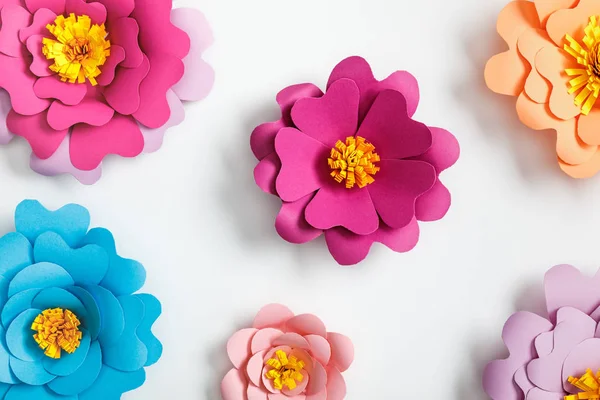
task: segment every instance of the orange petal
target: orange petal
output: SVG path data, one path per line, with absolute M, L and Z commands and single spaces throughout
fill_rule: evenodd
M 576 93 L 568 94 L 568 82 L 570 78 L 565 74 L 565 69 L 572 68 L 578 68 L 576 61 L 563 50 L 556 47 L 545 47 L 536 55 L 535 64 L 537 71 L 551 83 L 552 87 L 549 103 L 550 109 L 554 115 L 561 119 L 568 120 L 577 116 L 581 113 L 581 109 L 575 103 Z
M 592 108 L 591 112 L 587 115 L 581 115 L 578 120 L 578 136 L 586 143 L 590 145 L 600 145 L 600 109 L 596 108 Z
M 564 9 L 557 11 L 551 15 L 548 19 L 546 27 L 548 33 L 551 38 L 561 49 L 565 42 L 564 39 L 567 33 L 576 40 L 581 40 L 584 36 L 584 29 L 588 24 L 590 16 L 600 15 L 600 0 L 580 0 L 579 4 L 575 8 L 569 9 Z
M 550 46 L 554 46 L 545 31 L 538 29 L 529 28 L 518 38 L 518 49 L 522 56 L 528 61 L 531 66 L 535 66 L 535 58 L 537 54 L 543 47 Z M 526 81 L 524 89 L 527 94 L 530 98 L 538 103 L 546 103 L 549 99 L 551 88 L 550 83 L 540 75 L 535 67 L 530 73 Z
M 550 15 L 559 10 L 572 8 L 576 5 L 578 0 L 534 0 L 535 5 L 542 27 L 545 27 L 548 19 Z
M 486 66 L 485 73 L 485 79 L 489 88 L 497 93 L 516 96 L 522 91 L 525 84 L 525 80 L 530 69 L 518 53 L 517 48 L 517 42 L 520 35 L 528 28 L 539 28 L 539 22 L 533 2 L 519 0 L 511 2 L 503 9 L 499 15 L 497 26 L 498 32 L 508 45 L 509 49 L 508 51 L 497 55 L 491 58 Z
M 590 160 L 582 164 L 576 165 L 572 165 L 567 163 L 560 159 L 559 160 L 559 165 L 561 169 L 571 177 L 580 179 L 589 178 L 597 174 L 600 169 L 600 152 L 596 152 Z
M 534 130 L 555 129 L 564 121 L 559 119 L 552 115 L 547 104 L 541 104 L 536 102 L 531 99 L 523 92 L 519 97 L 516 104 L 516 108 L 518 116 L 522 123 Z

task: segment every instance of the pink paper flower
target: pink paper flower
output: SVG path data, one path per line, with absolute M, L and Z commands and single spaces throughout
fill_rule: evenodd
M 227 342 L 227 351 L 230 359 L 234 366 L 227 374 L 221 384 L 222 400 L 340 400 L 346 396 L 346 385 L 341 373 L 349 368 L 354 358 L 354 348 L 349 338 L 338 333 L 327 332 L 324 324 L 319 318 L 310 314 L 295 315 L 286 306 L 271 304 L 260 310 L 254 320 L 252 328 L 243 329 L 235 333 Z
M 83 183 L 92 184 L 100 178 L 102 161 L 107 154 L 117 154 L 124 157 L 135 157 L 143 151 L 152 152 L 160 148 L 165 130 L 182 122 L 184 115 L 182 101 L 200 100 L 210 92 L 214 78 L 213 70 L 202 60 L 202 53 L 212 42 L 212 34 L 204 17 L 199 11 L 191 9 L 172 9 L 172 2 L 167 0 L 0 0 L 0 142 L 6 143 L 15 135 L 23 136 L 32 147 L 31 168 L 44 175 L 71 174 Z
M 356 264 L 365 258 L 373 242 L 379 242 L 398 252 L 410 251 L 416 244 L 419 236 L 418 221 L 440 220 L 448 211 L 451 201 L 450 193 L 439 179 L 439 174 L 456 162 L 459 156 L 459 146 L 454 136 L 446 130 L 429 127 L 412 119 L 419 101 L 419 91 L 416 79 L 406 71 L 396 72 L 383 81 L 376 81 L 368 63 L 360 57 L 350 57 L 336 66 L 330 77 L 326 94 L 313 84 L 303 84 L 287 87 L 276 97 L 283 115 L 279 121 L 263 124 L 256 128 L 251 137 L 251 147 L 259 162 L 254 172 L 256 182 L 262 190 L 280 197 L 283 204 L 276 221 L 276 228 L 281 237 L 292 243 L 301 244 L 312 240 L 324 233 L 330 252 L 339 264 Z
M 504 327 L 502 336 L 510 354 L 508 358 L 491 362 L 484 371 L 483 385 L 486 392 L 493 400 L 563 400 L 590 399 L 597 398 L 600 394 L 597 386 L 600 376 L 596 374 L 600 369 L 600 329 L 598 323 L 600 319 L 600 271 L 593 277 L 584 276 L 574 267 L 567 265 L 561 265 L 550 270 L 545 276 L 545 294 L 547 306 L 547 315 L 541 316 L 527 312 L 519 312 L 510 317 Z M 596 383 L 596 389 L 589 390 L 588 385 Z

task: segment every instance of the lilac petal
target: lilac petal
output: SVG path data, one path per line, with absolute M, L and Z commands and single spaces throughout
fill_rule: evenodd
M 10 142 L 14 136 L 7 128 L 7 117 L 12 108 L 9 94 L 4 90 L 0 88 L 0 144 L 6 144 Z
M 573 351 L 569 353 L 562 366 L 562 379 L 564 390 L 572 394 L 580 392 L 567 382 L 569 377 L 580 377 L 589 369 L 595 372 L 600 370 L 600 339 L 595 338 L 582 341 Z
M 561 308 L 569 306 L 576 308 L 589 315 L 600 305 L 600 271 L 598 271 L 594 277 L 589 277 L 582 274 L 579 270 L 572 266 L 568 265 L 560 265 L 553 268 L 546 273 L 544 283 L 548 313 L 551 320 L 555 320 L 557 311 Z
M 162 146 L 165 133 L 169 129 L 182 123 L 185 118 L 185 111 L 182 103 L 174 91 L 170 90 L 167 93 L 167 100 L 171 110 L 170 117 L 166 124 L 159 128 L 153 129 L 148 128 L 143 125 L 138 123 L 139 126 L 144 138 L 144 153 L 151 153 L 157 151 Z

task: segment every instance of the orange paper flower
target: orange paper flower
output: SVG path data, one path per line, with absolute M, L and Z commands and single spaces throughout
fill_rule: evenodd
M 499 15 L 497 30 L 510 49 L 491 58 L 486 66 L 485 77 L 488 87 L 495 92 L 518 97 L 516 108 L 520 120 L 529 127 L 536 130 L 552 129 L 557 132 L 556 149 L 560 168 L 573 178 L 586 178 L 595 175 L 600 169 L 600 51 L 600 0 L 517 0 L 508 4 Z

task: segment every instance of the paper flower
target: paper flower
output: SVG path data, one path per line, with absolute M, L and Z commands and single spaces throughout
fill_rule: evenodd
M 533 399 L 563 400 L 600 399 L 600 343 L 598 322 L 600 318 L 600 271 L 593 277 L 584 276 L 574 267 L 567 265 L 561 265 L 550 270 L 545 277 L 545 295 L 547 307 L 547 315 L 541 316 L 528 312 L 519 312 L 510 317 L 504 327 L 502 336 L 510 354 L 508 358 L 491 362 L 484 371 L 483 385 L 486 392 L 493 400 L 514 400 Z
M 251 138 L 251 147 L 259 162 L 254 172 L 256 182 L 261 189 L 282 199 L 283 204 L 276 221 L 276 228 L 281 237 L 292 243 L 300 244 L 311 241 L 324 233 L 331 254 L 342 265 L 356 264 L 365 258 L 373 242 L 380 242 L 397 252 L 406 252 L 416 245 L 419 235 L 418 221 L 432 221 L 440 219 L 446 214 L 451 202 L 450 193 L 439 179 L 439 173 L 454 164 L 459 157 L 459 146 L 454 136 L 446 130 L 429 127 L 412 119 L 418 105 L 419 91 L 416 79 L 406 71 L 398 71 L 382 81 L 376 81 L 368 63 L 360 57 L 350 57 L 336 66 L 330 77 L 326 94 L 313 84 L 303 84 L 287 87 L 276 96 L 283 115 L 279 121 L 264 124 L 255 129 Z
M 346 396 L 346 384 L 341 373 L 349 368 L 354 358 L 354 348 L 349 338 L 338 333 L 327 332 L 324 324 L 319 318 L 310 314 L 296 315 L 286 307 L 278 304 L 272 304 L 261 309 L 255 318 L 252 327 L 238 331 L 227 342 L 227 352 L 234 367 L 227 374 L 221 384 L 222 400 L 340 400 Z
M 600 94 L 600 60 L 598 50 L 600 46 L 600 3 L 595 0 L 565 0 L 557 1 L 536 0 L 532 1 L 512 1 L 504 8 L 499 17 L 497 26 L 499 34 L 508 44 L 509 50 L 493 57 L 486 66 L 485 77 L 488 87 L 498 93 L 518 97 L 516 107 L 519 118 L 527 126 L 535 130 L 554 129 L 557 133 L 556 149 L 560 168 L 573 178 L 586 178 L 595 175 L 600 169 L 600 133 L 596 128 L 600 120 L 600 102 L 596 100 Z
M 145 282 L 145 270 L 141 264 L 117 255 L 113 237 L 108 230 L 97 228 L 88 231 L 90 216 L 86 209 L 77 205 L 68 205 L 52 213 L 35 201 L 25 201 L 18 206 L 15 217 L 16 231 L 0 237 L 0 399 L 7 400 L 101 400 L 121 398 L 121 394 L 141 386 L 145 379 L 144 367 L 154 363 L 161 357 L 162 347 L 150 330 L 161 311 L 160 302 L 149 294 L 134 294 Z
M 214 79 L 213 71 L 202 59 L 202 53 L 212 42 L 212 34 L 204 16 L 198 11 L 191 9 L 171 9 L 172 2 L 167 0 L 0 0 L 0 143 L 7 143 L 15 134 L 24 137 L 32 148 L 31 168 L 40 173 L 51 176 L 68 172 L 87 185 L 100 179 L 102 160 L 109 154 L 131 157 L 158 150 L 167 129 L 182 122 L 184 115 L 182 102 L 202 99 L 208 94 Z

